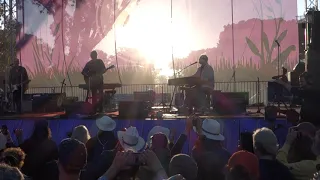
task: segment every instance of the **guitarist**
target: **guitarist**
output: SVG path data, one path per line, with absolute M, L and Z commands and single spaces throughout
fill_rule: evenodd
M 94 108 L 94 110 L 102 112 L 103 108 L 103 104 L 102 100 L 103 96 L 103 75 L 107 70 L 105 66 L 103 61 L 97 57 L 97 53 L 96 51 L 92 51 L 90 55 L 91 59 L 85 66 L 83 69 L 82 74 L 84 77 L 85 82 L 88 87 L 88 91 L 91 91 L 92 97 L 92 104 Z
M 19 59 L 16 59 L 13 63 L 10 72 L 9 77 L 9 81 L 12 88 L 13 100 L 13 104 L 16 108 L 17 113 L 21 113 L 22 112 L 22 108 L 21 104 L 22 98 L 28 88 L 28 85 L 30 81 L 26 70 L 24 67 L 20 66 Z

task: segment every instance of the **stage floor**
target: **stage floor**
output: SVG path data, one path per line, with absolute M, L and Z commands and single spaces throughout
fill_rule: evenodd
M 2 115 L 0 116 L 0 120 L 14 120 L 16 119 L 21 120 L 25 120 L 46 119 L 66 119 L 67 116 L 66 116 L 65 112 L 54 112 L 50 113 L 36 113 L 14 114 L 10 114 Z M 264 108 L 258 109 L 260 108 L 254 107 L 249 107 L 251 108 L 247 108 L 247 112 L 243 114 L 239 115 L 222 115 L 214 114 L 203 116 L 199 116 L 202 118 L 221 119 L 240 118 L 257 118 L 259 119 L 264 118 Z M 163 120 L 169 120 L 186 119 L 187 117 L 188 116 L 171 113 L 164 113 L 163 116 Z M 111 117 L 118 119 L 119 114 L 118 110 L 114 112 L 105 113 L 105 114 Z M 77 117 L 85 119 L 94 119 L 96 115 L 81 115 L 77 116 Z M 281 114 L 277 118 L 280 119 L 285 118 L 285 115 Z M 157 120 L 155 119 L 147 118 L 143 120 Z M 299 109 L 295 109 L 299 112 L 301 110 Z

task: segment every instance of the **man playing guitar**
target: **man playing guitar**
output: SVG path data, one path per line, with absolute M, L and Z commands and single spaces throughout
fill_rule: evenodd
M 13 97 L 13 104 L 16 108 L 17 113 L 21 113 L 22 112 L 22 108 L 21 103 L 22 103 L 22 99 L 25 93 L 28 88 L 28 85 L 30 81 L 26 70 L 24 67 L 20 66 L 19 59 L 16 59 L 13 63 L 10 72 L 9 77 L 9 81 L 11 86 L 11 90 Z
M 103 74 L 109 69 L 114 68 L 114 66 L 110 66 L 109 68 L 106 68 L 103 61 L 100 59 L 98 59 L 98 56 L 96 51 L 92 51 L 90 55 L 91 59 L 85 66 L 83 69 L 82 74 L 84 77 L 85 82 L 88 87 L 88 91 L 91 91 L 92 99 L 92 104 L 94 108 L 95 111 L 101 112 L 103 109 L 103 100 L 102 102 L 103 94 L 103 85 L 104 81 L 103 78 Z

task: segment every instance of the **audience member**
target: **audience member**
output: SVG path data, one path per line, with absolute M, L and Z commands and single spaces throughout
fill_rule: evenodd
M 99 180 L 120 179 L 135 179 L 135 176 L 138 169 L 140 165 L 147 166 L 155 175 L 156 173 L 156 179 L 167 179 L 167 175 L 156 155 L 151 151 L 150 150 L 146 150 L 140 154 L 136 154 L 130 151 L 126 152 L 118 152 L 115 157 L 111 166 L 103 176 L 99 178 Z
M 185 180 L 185 179 L 182 175 L 178 174 L 178 175 L 171 176 L 171 177 L 166 180 Z
M 25 153 L 19 148 L 9 148 L 4 151 L 2 157 L 3 155 L 1 162 L 6 164 L 12 167 L 15 167 L 19 169 L 19 171 L 22 167 L 24 163 L 25 157 Z M 23 175 L 26 180 L 32 179 L 24 175 Z
M 80 126 L 75 127 L 72 133 L 71 138 L 74 139 L 78 140 L 83 143 L 86 144 L 89 139 L 91 138 L 90 135 L 89 131 L 88 130 L 84 125 L 80 125 Z
M 7 140 L 6 136 L 1 133 L 0 134 L 0 154 L 2 154 L 2 153 L 6 148 Z
M 317 167 L 320 163 L 320 135 L 320 131 L 316 133 L 312 147 L 312 150 L 315 155 L 317 155 L 317 159 L 315 160 L 302 160 L 298 162 L 290 163 L 288 161 L 288 153 L 291 146 L 293 142 L 297 139 L 302 137 L 302 133 L 300 132 L 294 127 L 295 128 L 290 128 L 287 137 L 286 141 L 283 147 L 279 150 L 277 155 L 277 159 L 289 168 L 290 172 L 294 175 L 295 179 L 300 180 L 308 180 L 312 178 L 314 173 L 318 172 Z
M 145 146 L 145 142 L 143 138 L 139 136 L 139 133 L 136 127 L 130 127 L 124 131 L 118 131 L 117 133 L 119 142 L 124 151 L 126 152 L 130 151 L 136 153 L 140 152 Z
M 224 136 L 220 132 L 220 125 L 218 121 L 210 119 L 206 119 L 202 122 L 200 119 L 196 121 L 196 127 L 193 128 L 197 133 L 199 137 L 192 151 L 192 155 L 197 163 L 199 168 L 198 179 L 204 179 L 215 178 L 211 176 L 219 177 L 219 179 L 224 179 L 223 171 L 230 157 L 230 153 L 221 145 L 224 140 Z
M 168 166 L 171 158 L 170 153 L 170 151 L 168 143 L 168 139 L 166 135 L 160 132 L 153 134 L 150 139 L 149 145 L 147 148 L 155 153 L 159 160 L 162 166 L 168 174 Z M 155 175 L 152 171 L 145 166 L 141 166 L 139 169 L 137 176 L 140 180 L 146 180 L 153 179 Z
M 316 127 L 312 124 L 308 122 L 303 122 L 292 128 L 290 129 L 294 129 L 299 132 L 300 136 L 293 141 L 288 152 L 288 158 L 287 156 L 288 163 L 292 163 L 297 162 L 304 160 L 316 160 L 316 157 L 312 151 L 311 146 L 312 148 L 313 141 L 316 131 Z
M 103 151 L 110 150 L 114 149 L 117 143 L 117 139 L 115 136 L 113 131 L 116 127 L 116 123 L 114 120 L 107 116 L 103 116 L 97 119 L 96 120 L 96 126 L 97 126 L 99 130 L 97 135 L 96 136 L 91 138 L 86 144 L 88 155 L 88 162 L 94 161 L 98 159 Z
M 227 180 L 253 180 L 253 179 L 250 175 L 246 168 L 240 165 L 236 165 L 229 169 L 226 179 Z
M 19 170 L 18 168 L 9 166 L 9 165 L 4 164 L 0 164 L 0 179 L 3 180 L 24 180 L 24 178 L 22 174 Z
M 73 139 L 65 139 L 60 143 L 59 148 L 59 157 L 58 161 L 59 173 L 59 180 L 77 180 L 79 179 L 81 170 L 83 169 L 87 162 L 87 151 L 85 145 L 81 142 L 77 140 Z
M 257 157 L 252 153 L 247 151 L 238 151 L 231 156 L 228 162 L 227 169 L 228 167 L 228 179 L 233 180 L 242 179 L 246 179 L 247 176 L 250 180 L 258 180 L 259 178 L 259 161 Z
M 198 172 L 198 168 L 196 163 L 189 155 L 183 154 L 177 154 L 179 155 L 175 155 L 171 160 L 169 166 L 169 176 L 172 176 L 180 174 L 181 175 L 187 180 L 196 180 L 197 178 Z
M 288 168 L 282 164 L 275 158 L 278 150 L 278 142 L 276 137 L 274 133 L 270 129 L 266 128 L 262 128 L 257 130 L 256 130 L 253 135 L 253 141 L 254 151 L 257 156 L 259 159 L 259 172 L 260 180 L 281 180 L 285 179 L 288 180 L 292 180 L 294 179 Z
M 21 145 L 21 149 L 25 152 L 26 156 L 24 165 L 22 168 L 22 172 L 34 180 L 41 180 L 45 179 L 46 175 L 44 173 L 44 169 L 47 163 L 57 159 L 58 157 L 58 149 L 56 144 L 51 138 L 51 131 L 48 122 L 44 120 L 36 121 L 34 125 L 34 130 L 30 138 L 24 141 Z
M 160 126 L 154 126 L 149 132 L 147 138 L 148 138 L 146 144 L 149 146 L 151 146 L 150 141 L 151 143 L 151 137 L 156 134 L 160 133 L 164 134 L 168 139 L 170 135 L 170 130 L 167 128 Z

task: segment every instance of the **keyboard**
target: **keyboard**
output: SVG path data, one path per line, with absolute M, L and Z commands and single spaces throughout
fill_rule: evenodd
M 118 83 L 106 83 L 108 84 L 103 84 L 103 89 L 113 89 L 122 87 L 122 84 Z M 86 84 L 81 84 L 80 83 L 79 88 L 87 90 L 88 89 L 88 85 Z
M 168 85 L 180 86 L 189 85 L 193 86 L 196 85 L 201 85 L 205 83 L 200 77 L 184 77 L 182 78 L 169 79 L 168 81 Z

